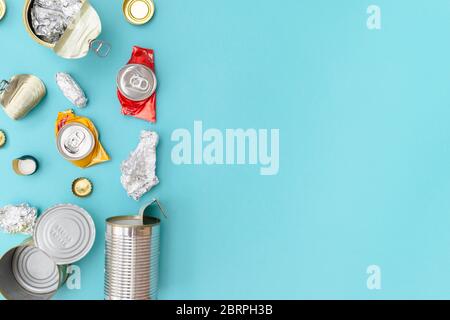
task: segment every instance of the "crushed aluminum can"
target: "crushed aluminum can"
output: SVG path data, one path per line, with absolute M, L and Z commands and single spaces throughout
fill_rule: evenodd
M 19 120 L 23 118 L 40 103 L 46 94 L 46 88 L 43 82 L 35 76 L 28 74 L 23 74 L 19 75 L 15 75 L 8 81 L 4 80 L 0 82 L 0 104 L 2 105 L 5 112 L 12 120 Z
M 144 100 L 148 98 L 155 92 L 157 83 L 155 74 L 152 70 L 144 65 L 138 64 L 128 64 L 121 69 L 118 74 L 117 79 L 117 85 L 120 92 L 128 99 L 134 101 L 140 101 Z
M 85 125 L 77 123 L 72 123 L 66 125 L 59 131 L 57 139 L 57 144 L 58 150 L 62 156 L 66 159 L 71 161 L 80 160 L 86 158 L 93 150 L 95 146 L 95 141 L 93 133 L 88 129 Z
M 159 138 L 158 134 L 155 132 L 145 130 L 141 132 L 140 141 L 137 148 L 132 152 L 127 160 L 122 162 L 121 169 L 121 181 L 122 185 L 127 192 L 129 196 L 135 200 L 139 200 L 142 196 L 160 182 L 156 174 L 156 148 L 158 144 Z
M 88 100 L 84 92 L 79 85 L 73 78 L 70 74 L 61 72 L 60 72 L 55 75 L 57 85 L 60 89 L 66 98 L 74 105 L 80 108 L 86 107 Z
M 34 227 L 37 216 L 37 209 L 32 207 L 27 204 L 16 205 L 8 205 L 0 209 L 0 229 L 5 232 L 13 234 L 20 233 L 31 235 Z
M 67 110 L 63 112 L 59 112 L 55 124 L 55 133 L 58 150 L 62 156 L 73 164 L 81 168 L 85 168 L 111 160 L 110 158 L 100 142 L 99 138 L 99 134 L 93 122 L 86 117 L 78 116 L 71 110 Z
M 117 77 L 117 93 L 119 101 L 122 107 L 122 114 L 145 120 L 151 122 L 156 122 L 156 91 L 157 83 L 155 73 L 154 54 L 154 50 L 133 46 L 132 56 L 125 67 L 121 68 Z

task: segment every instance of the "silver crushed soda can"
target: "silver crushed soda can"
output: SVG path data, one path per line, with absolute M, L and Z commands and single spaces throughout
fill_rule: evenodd
M 89 128 L 84 125 L 80 123 L 70 123 L 61 128 L 62 129 L 58 132 L 57 141 L 57 147 L 60 154 L 67 160 L 72 161 L 81 160 L 85 158 L 91 154 L 95 146 L 95 140 L 94 135 Z
M 134 101 L 141 101 L 146 99 L 150 97 L 155 92 L 157 84 L 156 76 L 152 70 L 144 65 L 138 64 L 129 64 L 121 68 L 118 74 L 117 79 L 117 85 L 120 92 L 128 99 Z
M 146 215 L 144 211 L 154 203 L 157 203 L 162 212 L 162 209 L 158 201 L 154 200 L 153 202 L 147 205 L 142 208 L 139 215 L 131 216 L 122 216 L 112 217 L 106 220 L 105 274 L 105 300 L 152 300 L 157 299 L 159 268 L 160 242 L 160 219 L 155 217 Z

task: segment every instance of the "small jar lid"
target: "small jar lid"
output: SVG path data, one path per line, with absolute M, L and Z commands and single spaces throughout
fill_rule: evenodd
M 125 17 L 129 23 L 137 25 L 141 25 L 146 23 L 151 20 L 154 14 L 155 8 L 153 0 L 124 0 L 122 8 Z
M 0 21 L 3 18 L 6 12 L 6 4 L 4 0 L 0 0 Z
M 37 159 L 32 156 L 27 155 L 19 158 L 15 159 L 12 161 L 12 165 L 13 169 L 16 174 L 24 176 L 28 176 L 32 175 L 38 170 L 39 166 Z

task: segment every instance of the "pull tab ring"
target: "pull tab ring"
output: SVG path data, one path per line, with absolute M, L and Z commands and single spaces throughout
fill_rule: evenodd
M 167 220 L 168 217 L 165 211 L 162 206 L 158 199 L 154 198 L 151 202 L 142 206 L 139 212 L 139 217 L 143 219 L 144 218 L 146 209 L 150 207 L 151 206 L 156 203 L 160 211 Z
M 91 40 L 89 44 L 90 49 L 98 56 L 102 58 L 106 57 L 109 53 L 111 50 L 111 46 L 109 43 L 102 40 Z
M 0 81 L 0 92 L 2 92 L 6 90 L 9 84 L 9 82 L 5 80 L 1 80 L 3 81 Z

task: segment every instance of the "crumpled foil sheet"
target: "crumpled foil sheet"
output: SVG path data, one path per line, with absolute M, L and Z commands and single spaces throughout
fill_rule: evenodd
M 31 10 L 31 24 L 34 31 L 37 36 L 46 42 L 51 43 L 56 43 L 61 37 L 77 13 L 81 10 L 82 4 L 82 0 L 34 0 Z
M 63 92 L 64 96 L 76 106 L 80 108 L 84 108 L 87 104 L 88 100 L 84 92 L 78 84 L 72 77 L 71 75 L 67 73 L 60 72 L 56 74 L 56 82 L 61 91 Z
M 29 206 L 28 204 L 22 204 L 17 206 L 13 205 L 8 205 L 0 209 L 0 230 L 4 230 L 2 231 L 13 234 L 22 233 L 28 235 L 32 235 L 37 216 L 37 209 Z
M 160 183 L 155 173 L 156 169 L 156 149 L 159 139 L 157 132 L 147 131 L 141 131 L 140 142 L 137 148 L 132 152 L 127 160 L 122 162 L 121 169 L 122 174 L 121 177 L 121 182 L 130 197 L 137 201 L 154 186 Z

